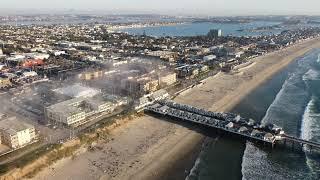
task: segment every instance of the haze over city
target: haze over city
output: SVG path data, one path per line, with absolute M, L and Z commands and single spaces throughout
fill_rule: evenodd
M 24 0 L 0 0 L 0 179 L 53 180 L 75 179 L 92 180 L 256 180 L 263 179 L 320 180 L 320 21 L 319 0 Z
M 67 0 L 69 1 L 61 0 L 52 1 L 48 0 L 27 0 L 29 1 L 13 0 L 9 1 L 5 0 L 1 0 L 1 8 L 3 12 L 17 13 L 21 12 L 30 13 L 35 13 L 40 12 L 42 13 L 50 11 L 50 13 L 57 12 L 63 12 L 72 10 L 72 12 L 87 12 L 106 13 L 163 13 L 172 15 L 176 15 L 180 14 L 187 15 L 197 14 L 202 15 L 224 15 L 222 16 L 231 15 L 279 15 L 277 14 L 286 15 L 288 14 L 293 15 L 319 15 L 318 7 L 320 6 L 320 1 L 316 0 L 303 0 L 305 1 L 298 0 L 173 0 L 112 0 Z M 30 9 L 37 11 L 28 11 Z

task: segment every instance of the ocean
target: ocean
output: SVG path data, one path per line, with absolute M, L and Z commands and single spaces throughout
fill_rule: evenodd
M 286 68 L 274 76 L 253 92 L 236 107 L 233 112 L 249 118 L 255 119 L 264 123 L 274 123 L 284 128 L 285 132 L 290 135 L 317 142 L 320 142 L 320 49 L 316 49 L 299 58 Z M 211 140 L 209 144 L 204 148 L 187 178 L 189 180 L 201 179 L 201 180 L 224 179 L 232 179 L 255 180 L 259 179 L 296 180 L 300 179 L 315 180 L 320 179 L 320 153 L 315 150 L 310 152 L 305 146 L 303 151 L 292 150 L 290 146 L 286 148 L 266 148 L 246 141 L 228 137 L 221 137 L 216 140 Z

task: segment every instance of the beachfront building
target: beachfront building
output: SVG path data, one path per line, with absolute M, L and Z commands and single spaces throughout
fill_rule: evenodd
M 143 109 L 145 107 L 149 105 L 150 105 L 156 101 L 158 101 L 170 98 L 170 97 L 169 93 L 165 90 L 163 89 L 159 89 L 161 90 L 156 91 L 151 94 L 146 95 L 142 97 L 135 101 L 135 110 L 139 111 Z
M 145 96 L 142 97 L 135 101 L 135 110 L 139 111 L 143 109 L 145 107 L 152 104 L 152 102 L 150 98 Z
M 45 108 L 45 116 L 47 120 L 47 122 L 60 123 L 64 124 L 64 125 L 76 127 L 84 124 L 88 122 L 89 121 L 89 117 L 96 115 L 100 113 L 110 113 L 114 111 L 115 107 L 115 106 L 112 102 L 108 101 L 104 101 L 100 99 L 94 98 L 87 98 L 79 97 L 81 98 L 76 98 L 61 102 Z
M 137 78 L 130 77 L 126 79 L 123 79 L 121 82 L 121 88 L 125 90 L 126 90 L 127 93 L 132 94 L 141 94 L 150 93 L 155 91 L 158 90 L 159 86 L 159 81 L 155 79 L 149 77 Z
M 169 86 L 177 82 L 177 74 L 175 73 L 167 73 L 165 74 L 161 74 L 159 77 L 159 82 L 160 86 Z
M 11 118 L 1 119 L 0 122 L 0 143 L 4 144 L 8 146 L 13 149 L 17 149 L 29 144 L 33 142 L 37 139 L 35 127 L 34 126 L 18 120 L 17 121 L 16 117 L 9 117 Z
M 166 99 L 170 97 L 169 93 L 165 90 L 163 89 L 161 89 L 155 92 L 150 95 L 150 99 L 153 101 L 157 101 Z
M 45 108 L 45 114 L 48 122 L 52 122 L 50 121 L 61 123 L 68 125 L 68 126 L 73 125 L 81 124 L 81 122 L 85 120 L 85 112 L 79 107 L 82 101 L 78 98 L 74 99 L 68 100 Z

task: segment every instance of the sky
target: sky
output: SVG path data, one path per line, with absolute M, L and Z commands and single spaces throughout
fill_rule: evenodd
M 320 8 L 320 0 L 0 0 L 0 11 L 3 11 L 24 12 L 31 9 L 42 11 L 64 11 L 68 10 L 81 11 L 95 11 L 113 13 L 158 13 L 174 15 L 182 14 L 221 15 L 268 15 L 287 14 L 294 15 L 292 14 L 307 15 L 320 15 L 319 6 Z

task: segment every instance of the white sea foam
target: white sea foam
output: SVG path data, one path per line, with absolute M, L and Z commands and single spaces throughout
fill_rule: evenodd
M 261 179 L 265 178 L 265 176 L 267 172 L 260 172 L 256 170 L 261 169 L 265 171 L 269 171 L 272 167 L 268 165 L 267 154 L 258 148 L 254 146 L 251 142 L 247 142 L 243 157 L 241 167 L 242 165 L 242 171 L 241 169 L 243 180 L 248 180 L 253 178 Z M 294 76 L 290 74 L 290 78 L 287 79 L 283 84 L 281 89 L 276 96 L 274 100 L 267 110 L 265 115 L 261 122 L 263 124 L 269 123 L 270 119 L 271 121 L 272 107 L 280 101 L 283 96 L 282 96 L 285 92 L 285 90 L 286 86 L 290 83 L 290 79 Z M 268 176 L 272 176 L 272 173 L 268 173 Z M 259 167 L 258 169 L 256 168 Z
M 314 98 L 316 97 L 312 97 L 307 106 L 303 115 L 302 123 L 301 128 L 301 138 L 307 140 L 312 140 L 312 138 L 313 138 L 320 135 L 320 124 L 319 126 L 320 118 L 320 114 L 314 113 L 313 110 L 312 111 L 316 99 Z M 306 153 L 306 163 L 311 173 L 315 174 L 320 172 L 320 163 L 315 160 L 311 157 L 309 157 L 308 151 L 309 151 L 308 147 L 304 146 L 304 150 Z
M 286 180 L 297 175 L 295 171 L 290 171 L 280 163 L 274 162 L 273 161 L 269 159 L 269 157 L 268 153 L 255 146 L 253 143 L 247 142 L 244 157 L 243 155 L 242 168 L 242 179 L 245 180 L 269 179 Z M 282 173 L 277 173 L 280 171 Z
M 303 79 L 304 81 L 313 80 L 320 80 L 320 73 L 317 71 L 313 69 L 311 69 L 303 75 Z
M 306 107 L 305 111 L 303 115 L 303 118 L 301 128 L 301 138 L 305 140 L 311 140 L 312 136 L 312 131 L 311 133 L 312 125 L 312 119 L 314 119 L 310 116 L 312 115 L 311 108 L 314 103 L 314 98 L 312 98 L 309 102 L 307 106 Z
M 267 110 L 265 115 L 263 119 L 261 121 L 262 125 L 263 124 L 269 123 L 270 118 L 269 118 L 272 112 L 270 111 L 272 111 L 272 107 L 278 102 L 280 101 L 283 94 L 284 94 L 285 88 L 288 84 L 289 86 L 290 81 L 291 80 L 289 79 L 294 76 L 290 76 L 290 78 L 285 81 L 284 84 L 283 84 L 281 89 L 276 96 L 274 100 Z
M 193 176 L 194 177 L 197 177 L 198 175 L 198 171 L 201 161 L 201 156 L 199 156 L 196 161 L 194 165 L 190 171 L 189 175 L 187 176 L 185 180 L 191 180 Z
M 266 179 L 266 177 L 269 179 L 286 179 L 289 177 L 293 177 L 297 175 L 295 171 L 289 170 L 277 163 L 272 161 L 267 157 L 267 153 L 254 146 L 255 145 L 251 143 L 247 143 L 242 162 L 242 170 L 243 180 L 260 179 Z M 282 87 L 271 104 L 267 110 L 265 115 L 260 123 L 266 124 L 267 123 L 281 123 L 277 125 L 283 123 L 280 116 L 284 114 L 292 114 L 289 112 L 298 112 L 300 111 L 296 103 L 297 99 L 307 96 L 307 92 L 297 85 L 297 82 L 301 81 L 301 72 L 290 74 L 288 79 L 283 83 Z M 294 96 L 296 100 L 292 101 Z M 284 172 L 278 173 L 279 170 Z M 282 113 L 278 114 L 280 110 Z M 289 124 L 285 124 L 289 126 Z
M 263 178 L 263 173 L 259 172 L 257 168 L 255 167 L 259 167 L 259 168 L 265 165 L 264 163 L 267 157 L 266 153 L 265 153 L 255 146 L 251 142 L 247 142 L 243 157 L 241 167 L 242 165 L 242 171 L 241 169 L 242 175 L 242 179 L 244 180 L 248 180 L 254 178 L 258 179 Z
M 195 163 L 190 171 L 189 175 L 187 176 L 185 180 L 190 180 L 197 179 L 198 175 L 199 177 L 199 172 L 202 161 L 201 160 L 205 154 L 206 154 L 208 149 L 207 150 L 208 146 L 214 146 L 215 144 L 219 139 L 217 138 L 215 138 L 211 143 L 209 139 L 204 140 L 206 141 L 202 143 L 202 149 L 200 153 L 195 162 Z

